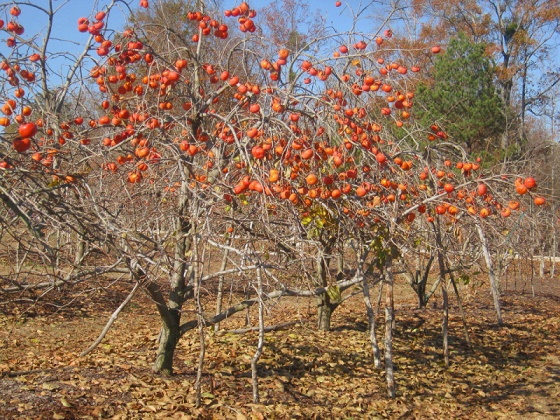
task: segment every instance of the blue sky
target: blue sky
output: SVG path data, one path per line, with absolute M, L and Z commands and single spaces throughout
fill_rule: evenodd
M 55 15 L 49 50 L 59 52 L 66 52 L 72 54 L 80 54 L 83 50 L 83 46 L 87 40 L 89 34 L 78 32 L 77 27 L 78 18 L 91 15 L 100 9 L 95 4 L 105 4 L 107 1 L 73 0 L 53 0 L 53 9 L 61 8 Z M 42 45 L 47 29 L 47 15 L 37 8 L 20 4 L 22 12 L 18 19 L 25 29 L 25 33 L 21 36 L 25 38 L 36 34 L 35 44 Z M 53 71 L 58 73 L 62 67 L 66 68 L 71 60 L 65 60 L 61 57 L 57 58 L 50 57 L 49 65 L 52 67 Z M 117 11 L 109 17 L 109 26 L 120 27 L 124 21 L 124 14 Z M 44 8 L 48 8 L 49 0 L 30 0 L 33 5 Z M 4 42 L 0 42 L 0 53 L 8 57 L 11 51 Z M 7 22 L 11 19 L 7 13 L 0 14 L 0 18 Z M 4 31 L 1 35 L 1 39 L 5 39 L 8 35 Z
M 81 53 L 89 34 L 77 32 L 77 22 L 80 17 L 92 16 L 110 2 L 109 0 L 53 0 L 53 7 L 61 9 L 55 16 L 51 44 L 49 50 L 77 54 Z M 350 29 L 352 15 L 345 5 L 357 8 L 362 2 L 358 0 L 344 1 L 342 6 L 337 8 L 334 0 L 309 0 L 308 3 L 313 11 L 318 10 L 325 18 L 327 25 L 335 27 L 339 31 L 343 32 Z M 36 43 L 40 45 L 47 28 L 47 22 L 46 15 L 34 7 L 21 4 L 22 13 L 18 19 L 26 29 L 24 37 L 37 33 Z M 112 11 L 106 23 L 108 27 L 118 29 L 122 28 L 128 11 L 118 2 L 117 8 Z M 51 56 L 49 63 L 53 73 L 64 74 L 73 61 L 71 55 L 65 58 L 61 55 L 57 58 Z M 258 9 L 270 4 L 270 0 L 257 0 L 249 3 L 253 8 Z M 31 5 L 45 8 L 49 5 L 49 0 L 30 0 Z M 239 4 L 241 0 L 223 0 L 224 9 L 231 8 Z M 12 50 L 6 46 L 4 42 L 0 42 L 0 53 L 8 57 Z M 5 13 L 0 13 L 0 18 L 7 22 L 11 19 L 6 8 Z M 233 18 L 223 19 L 230 25 L 234 24 Z M 9 35 L 5 32 L 0 34 L 0 39 L 5 39 Z M 138 0 L 134 0 L 133 6 L 138 7 Z M 362 25 L 372 25 L 371 21 Z M 371 27 L 362 29 L 371 31 Z M 150 0 L 152 6 L 155 0 Z
M 77 21 L 79 17 L 90 16 L 107 4 L 110 0 L 53 0 L 54 8 L 62 6 L 61 11 L 55 17 L 55 21 L 51 49 L 57 51 L 63 51 L 76 54 L 81 52 L 81 47 L 88 37 L 88 33 L 78 33 L 77 28 Z M 312 10 L 318 10 L 325 18 L 327 25 L 335 27 L 338 31 L 343 32 L 350 29 L 352 20 L 352 14 L 347 6 L 357 9 L 365 3 L 372 4 L 372 8 L 378 6 L 370 0 L 351 0 L 343 1 L 341 7 L 335 7 L 335 0 L 308 0 L 307 2 Z M 37 32 L 36 41 L 39 45 L 46 30 L 46 17 L 35 8 L 21 3 L 22 14 L 19 19 L 26 29 L 24 37 Z M 123 9 L 119 2 L 117 8 L 109 15 L 108 27 L 120 29 L 123 25 L 125 15 L 127 11 Z M 54 73 L 64 73 L 71 60 L 51 57 L 49 63 Z M 357 29 L 367 32 L 377 29 L 379 22 L 372 19 L 363 19 Z M 250 2 L 251 7 L 258 9 L 270 4 L 270 0 L 256 0 Z M 49 0 L 29 0 L 30 4 L 41 7 L 48 7 Z M 239 4 L 241 0 L 223 0 L 223 7 L 227 9 Z M 0 40 L 0 53 L 5 56 L 9 56 L 11 50 Z M 0 16 L 5 22 L 9 21 L 8 8 Z M 234 19 L 225 19 L 226 24 L 233 25 Z M 0 39 L 4 39 L 8 36 L 5 31 L 0 34 Z M 380 10 L 376 13 L 376 17 L 381 17 L 385 14 Z M 133 6 L 137 7 L 139 0 L 134 0 Z M 156 0 L 150 0 L 152 5 Z
M 84 16 L 90 16 L 110 2 L 106 0 L 93 1 L 89 0 L 53 0 L 54 8 L 60 7 L 60 12 L 55 15 L 55 19 L 51 44 L 52 50 L 74 52 L 81 52 L 80 44 L 87 40 L 88 35 L 77 31 L 77 19 Z M 308 0 L 312 10 L 318 10 L 326 19 L 327 24 L 334 26 L 340 31 L 344 31 L 350 28 L 351 20 L 351 15 L 344 5 L 339 8 L 335 7 L 335 0 Z M 21 4 L 22 13 L 18 19 L 26 29 L 25 36 L 33 32 L 38 34 L 37 44 L 42 42 L 42 36 L 46 31 L 46 15 L 35 8 Z M 120 10 L 113 10 L 109 17 L 107 27 L 118 28 L 122 27 L 126 11 L 121 4 Z M 251 1 L 250 6 L 257 9 L 268 5 L 270 0 Z M 223 0 L 223 7 L 227 9 L 239 4 L 240 0 Z M 49 0 L 31 0 L 31 4 L 41 7 L 48 7 Z M 0 53 L 7 55 L 11 52 L 4 43 L 0 43 Z M 343 3 L 357 7 L 362 2 L 351 0 Z M 6 14 L 1 17 L 7 22 L 10 16 Z M 2 38 L 6 38 L 6 33 L 2 33 Z M 137 6 L 137 0 L 132 5 Z
M 361 0 L 352 0 L 342 1 L 342 5 L 339 7 L 335 7 L 336 0 L 307 0 L 306 2 L 312 11 L 319 10 L 320 12 L 325 18 L 327 25 L 333 26 L 339 31 L 345 31 L 350 29 L 352 21 L 352 14 L 348 7 L 354 9 L 354 11 L 366 4 L 372 3 L 372 0 L 359 1 Z M 251 7 L 258 10 L 272 2 L 269 0 L 257 0 L 255 1 L 250 1 L 249 3 Z M 233 7 L 241 2 L 238 0 L 223 0 L 223 4 L 225 9 Z M 371 28 L 363 28 L 367 24 L 362 21 L 360 25 L 361 29 L 372 31 Z M 374 4 L 373 3 L 369 8 L 379 7 Z

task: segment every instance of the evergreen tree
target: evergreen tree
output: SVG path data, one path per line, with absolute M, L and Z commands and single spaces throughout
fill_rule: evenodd
M 500 138 L 506 130 L 506 120 L 504 112 L 504 106 L 494 83 L 494 66 L 492 60 L 485 53 L 485 45 L 471 42 L 462 34 L 451 40 L 445 53 L 435 59 L 432 83 L 419 84 L 416 101 L 421 105 L 418 114 L 421 121 L 428 124 L 436 119 L 449 135 L 452 140 L 466 147 L 467 151 L 472 154 L 490 154 L 501 148 Z

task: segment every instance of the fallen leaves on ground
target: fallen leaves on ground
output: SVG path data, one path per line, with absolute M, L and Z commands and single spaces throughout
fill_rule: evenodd
M 338 309 L 333 318 L 333 331 L 316 332 L 312 319 L 287 329 L 267 333 L 265 351 L 259 363 L 261 404 L 251 403 L 250 360 L 257 342 L 257 332 L 241 334 L 208 331 L 202 406 L 196 407 L 193 387 L 199 347 L 196 332 L 183 338 L 176 353 L 176 375 L 168 378 L 152 374 L 151 367 L 156 347 L 158 319 L 148 301 L 137 302 L 122 313 L 114 327 L 100 346 L 88 356 L 80 358 L 79 353 L 93 341 L 106 321 L 110 305 L 103 311 L 78 313 L 73 316 L 60 312 L 22 316 L 14 314 L 0 317 L 0 390 L 0 416 L 4 418 L 86 419 L 109 418 L 117 419 L 198 418 L 226 419 L 315 418 L 427 419 L 440 418 L 552 419 L 560 417 L 560 307 L 558 297 L 536 297 L 510 293 L 503 298 L 506 326 L 496 327 L 490 299 L 478 296 L 465 305 L 473 348 L 467 347 L 457 307 L 451 310 L 450 334 L 451 366 L 445 367 L 441 347 L 441 311 L 434 309 L 417 310 L 411 305 L 398 306 L 394 348 L 397 399 L 386 398 L 384 372 L 373 367 L 365 315 L 358 298 Z M 273 313 L 269 322 L 291 321 L 303 315 L 283 310 Z M 222 324 L 227 329 L 240 326 L 243 316 Z M 378 318 L 380 339 L 383 319 Z

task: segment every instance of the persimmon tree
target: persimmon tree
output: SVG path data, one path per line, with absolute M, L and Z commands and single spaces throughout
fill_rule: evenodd
M 74 138 L 75 131 L 83 122 L 83 118 L 73 116 L 83 112 L 79 102 L 82 97 L 80 70 L 85 64 L 87 52 L 93 42 L 93 36 L 85 40 L 83 46 L 75 53 L 59 53 L 48 48 L 53 27 L 48 24 L 47 35 L 42 44 L 32 34 L 28 37 L 20 20 L 21 8 L 11 3 L 1 7 L 11 19 L 6 25 L 2 20 L 2 89 L 3 103 L 1 125 L 5 128 L 2 135 L 1 186 L 5 213 L 2 219 L 3 235 L 6 244 L 7 266 L 16 275 L 10 278 L 10 290 L 18 291 L 27 288 L 36 280 L 41 288 L 51 288 L 66 283 L 73 283 L 105 271 L 109 267 L 79 268 L 85 254 L 80 240 L 85 234 L 97 236 L 85 209 L 75 188 L 75 183 L 88 166 L 82 159 L 89 155 L 83 151 L 87 141 Z M 44 6 L 29 5 L 30 9 L 43 18 L 45 22 L 57 22 L 58 15 L 53 3 Z M 36 276 L 48 266 L 49 280 Z M 62 147 L 67 143 L 77 143 L 78 147 Z M 22 253 L 11 253 L 14 246 Z
M 111 272 L 128 275 L 131 292 L 88 352 L 94 349 L 125 304 L 141 289 L 151 297 L 162 324 L 154 371 L 171 374 L 176 346 L 182 335 L 198 328 L 200 349 L 197 389 L 200 394 L 205 347 L 205 328 L 253 305 L 258 305 L 259 342 L 251 363 L 254 401 L 259 400 L 257 366 L 265 344 L 265 302 L 286 295 L 319 297 L 319 327 L 328 331 L 332 311 L 353 292 L 341 293 L 361 283 L 376 367 L 381 365 L 369 287 L 382 280 L 385 290 L 385 364 L 389 396 L 396 396 L 392 356 L 394 320 L 394 281 L 397 262 L 422 234 L 436 251 L 443 285 L 450 269 L 442 251 L 445 238 L 433 225 L 480 229 L 486 221 L 509 216 L 519 204 L 507 206 L 508 194 L 530 195 L 538 206 L 545 200 L 534 194 L 535 181 L 482 168 L 435 121 L 425 125 L 413 118 L 415 93 L 408 88 L 420 68 L 393 53 L 386 61 L 383 43 L 393 35 L 382 28 L 369 35 L 351 31 L 305 36 L 306 48 L 280 44 L 273 53 L 259 54 L 266 40 L 255 22 L 257 14 L 245 1 L 218 17 L 198 1 L 186 15 L 189 23 L 180 28 L 168 28 L 165 13 L 157 22 L 133 18 L 122 31 L 104 27 L 117 4 L 136 9 L 132 1 L 113 1 L 79 19 L 77 29 L 87 45 L 63 81 L 57 106 L 49 108 L 48 36 L 38 58 L 29 54 L 33 38 L 17 38 L 18 10 L 11 27 L 4 30 L 8 51 L 2 66 L 7 82 L 3 89 L 4 134 L 0 177 L 5 214 L 21 223 L 3 226 L 18 242 L 26 258 L 35 248 L 57 279 L 51 286 L 66 286 L 70 280 Z M 214 279 L 253 291 L 253 296 L 210 315 L 201 292 Z M 19 279 L 24 265 L 20 260 L 8 278 L 15 284 L 4 291 L 21 291 L 33 285 Z M 29 69 L 39 62 L 42 77 L 31 76 Z M 44 235 L 65 235 L 66 242 L 47 240 Z M 85 97 L 96 103 L 96 109 L 84 110 Z M 147 0 L 141 0 L 140 8 L 152 7 Z M 337 50 L 322 51 L 333 42 Z

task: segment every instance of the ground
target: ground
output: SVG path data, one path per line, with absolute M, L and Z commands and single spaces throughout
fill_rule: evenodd
M 51 305 L 28 305 L 25 301 L 3 305 L 0 327 L 0 417 L 8 419 L 98 419 L 206 418 L 227 419 L 297 418 L 484 419 L 560 419 L 560 290 L 557 279 L 534 279 L 535 295 L 527 282 L 509 282 L 502 298 L 505 327 L 497 327 L 488 289 L 483 284 L 467 286 L 463 292 L 472 347 L 468 348 L 456 302 L 452 300 L 450 332 L 451 364 L 446 368 L 442 356 L 440 296 L 424 310 L 415 309 L 411 294 L 397 292 L 396 334 L 394 347 L 396 368 L 397 399 L 386 398 L 384 372 L 374 369 L 366 329 L 367 325 L 360 296 L 354 297 L 335 312 L 332 332 L 316 332 L 313 322 L 313 304 L 302 300 L 292 300 L 287 307 L 282 303 L 270 308 L 269 324 L 291 321 L 300 321 L 288 329 L 269 332 L 265 335 L 267 346 L 259 365 L 262 404 L 251 404 L 250 359 L 255 350 L 257 333 L 208 332 L 202 407 L 195 408 L 193 386 L 199 347 L 196 332 L 183 338 L 176 355 L 176 375 L 166 378 L 151 373 L 158 331 L 158 319 L 149 300 L 141 295 L 123 312 L 101 345 L 85 358 L 78 356 L 98 335 L 113 310 L 118 306 L 126 291 L 98 288 L 98 295 L 66 303 L 61 297 L 57 308 Z M 239 314 L 222 325 L 225 330 L 242 327 L 246 316 Z M 377 322 L 383 323 L 382 312 Z

